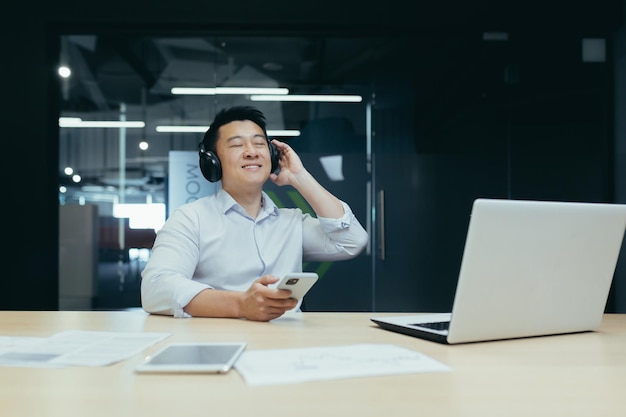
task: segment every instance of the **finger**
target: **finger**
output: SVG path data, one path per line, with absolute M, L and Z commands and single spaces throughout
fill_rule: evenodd
M 264 275 L 255 281 L 259 283 L 266 286 L 270 284 L 276 283 L 279 279 L 280 278 L 274 275 Z
M 283 310 L 287 309 L 291 309 L 297 305 L 297 300 L 289 295 L 282 293 L 286 290 L 279 290 L 281 293 L 279 298 L 268 298 L 266 306 L 269 308 L 283 309 Z
M 276 295 L 276 299 L 282 300 L 284 299 L 288 299 L 290 298 L 292 293 L 291 290 L 285 289 L 278 289 Z

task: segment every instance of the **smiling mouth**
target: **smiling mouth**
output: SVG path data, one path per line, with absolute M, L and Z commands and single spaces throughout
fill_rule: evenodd
M 261 165 L 257 164 L 250 164 L 246 165 L 243 165 L 242 168 L 247 169 L 257 168 L 261 168 Z

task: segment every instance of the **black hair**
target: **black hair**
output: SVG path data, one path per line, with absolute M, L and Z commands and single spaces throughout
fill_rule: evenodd
M 215 117 L 214 121 L 204 135 L 201 145 L 203 145 L 205 150 L 209 150 L 216 153 L 216 145 L 218 138 L 218 131 L 220 127 L 234 121 L 242 121 L 249 120 L 256 124 L 262 129 L 265 136 L 267 139 L 266 124 L 266 119 L 262 112 L 256 108 L 251 106 L 236 106 L 220 110 Z

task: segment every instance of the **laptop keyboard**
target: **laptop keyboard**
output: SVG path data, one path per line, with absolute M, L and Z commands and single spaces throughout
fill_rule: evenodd
M 439 322 L 415 323 L 414 326 L 430 328 L 430 329 L 442 331 L 450 329 L 449 328 L 449 321 L 441 321 Z

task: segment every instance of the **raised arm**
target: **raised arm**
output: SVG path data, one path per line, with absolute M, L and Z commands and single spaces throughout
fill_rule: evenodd
M 272 173 L 269 178 L 276 184 L 280 186 L 289 185 L 293 186 L 306 200 L 315 212 L 318 217 L 335 218 L 340 218 L 345 214 L 343 206 L 340 200 L 323 187 L 305 168 L 296 152 L 287 144 L 274 139 L 272 142 L 278 149 L 280 153 L 280 162 L 279 160 L 280 171 L 278 175 Z

